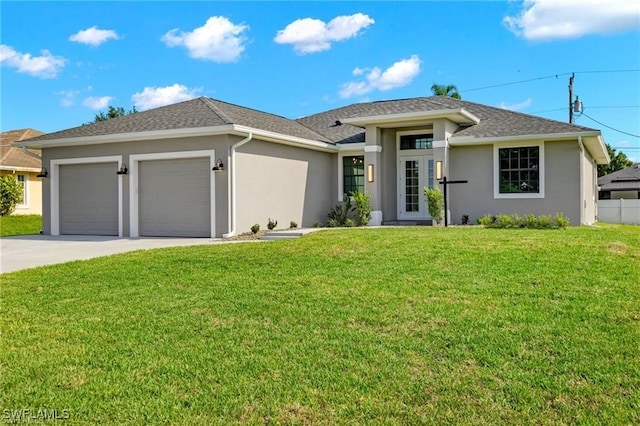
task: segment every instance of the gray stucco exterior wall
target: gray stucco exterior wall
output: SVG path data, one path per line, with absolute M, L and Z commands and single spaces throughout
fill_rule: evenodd
M 249 232 L 251 226 L 256 223 L 266 230 L 268 219 L 277 220 L 279 229 L 288 228 L 291 221 L 295 221 L 299 226 L 310 227 L 316 222 L 324 223 L 329 210 L 335 203 L 335 194 L 337 170 L 337 154 L 315 151 L 257 140 L 253 140 L 238 149 L 236 155 L 237 181 L 236 185 L 237 197 L 237 233 Z
M 568 217 L 573 225 L 579 225 L 581 221 L 581 212 L 582 206 L 581 193 L 580 164 L 582 156 L 577 141 L 548 141 L 544 143 L 545 191 L 545 198 L 494 199 L 494 150 L 493 145 L 451 147 L 449 152 L 450 162 L 450 180 L 469 180 L 466 184 L 450 185 L 448 189 L 452 224 L 459 224 L 463 214 L 469 214 L 471 223 L 484 214 L 515 213 L 522 215 L 529 214 L 541 215 L 562 212 Z

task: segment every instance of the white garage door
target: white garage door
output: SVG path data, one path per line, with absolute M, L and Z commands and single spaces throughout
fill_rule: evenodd
M 211 195 L 210 178 L 211 170 L 209 158 L 188 158 L 186 159 L 154 160 L 142 161 L 139 164 L 138 186 L 139 190 L 139 222 L 140 236 L 196 237 L 211 237 Z
M 59 165 L 59 209 L 60 233 L 74 235 L 118 235 L 118 184 L 116 172 L 118 167 L 116 162 L 111 163 Z

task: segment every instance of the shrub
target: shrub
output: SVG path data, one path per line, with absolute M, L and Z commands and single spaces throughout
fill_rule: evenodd
M 495 223 L 496 219 L 496 217 L 489 214 L 486 214 L 482 216 L 477 218 L 477 223 L 486 227 L 490 227 Z
M 352 193 L 352 196 L 355 203 L 354 209 L 355 211 L 358 226 L 366 226 L 371 219 L 371 197 L 369 192 L 362 193 L 357 191 Z
M 256 223 L 257 224 L 252 225 L 250 229 L 253 234 L 257 234 L 260 229 L 260 225 Z
M 298 226 L 297 222 L 293 221 L 290 221 L 290 228 L 292 229 L 296 229 Z
M 267 227 L 269 230 L 273 230 L 277 225 L 277 220 L 273 220 L 270 218 L 269 217 Z
M 561 228 L 565 228 L 570 225 L 570 219 L 561 212 L 559 212 L 554 216 L 554 220 L 556 227 Z
M 17 205 L 22 202 L 22 187 L 13 175 L 8 175 L 0 177 L 0 216 L 10 215 L 14 212 Z
M 443 220 L 445 212 L 444 211 L 444 198 L 442 193 L 438 187 L 432 188 L 424 187 L 424 194 L 427 198 L 428 210 L 430 215 L 436 223 L 436 224 L 440 224 Z
M 469 221 L 469 215 L 467 214 L 463 214 L 461 218 L 461 221 L 462 225 L 468 225 Z
M 318 228 L 320 227 L 320 223 L 319 221 L 315 221 L 314 223 L 313 221 L 312 227 L 314 228 Z
M 531 214 L 528 214 L 522 217 L 517 214 L 508 215 L 506 214 L 499 214 L 495 216 L 487 214 L 478 218 L 477 223 L 488 228 L 499 228 L 503 229 L 514 228 L 543 229 L 566 228 L 569 224 L 569 219 L 562 213 L 556 213 L 555 216 L 547 215 L 536 216 Z
M 353 210 L 351 202 L 351 198 L 345 194 L 343 198 L 343 202 L 338 204 L 331 208 L 327 216 L 328 218 L 327 227 L 340 227 L 347 226 L 346 223 L 349 218 L 349 213 Z

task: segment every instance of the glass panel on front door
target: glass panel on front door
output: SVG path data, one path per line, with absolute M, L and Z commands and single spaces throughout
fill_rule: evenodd
M 420 178 L 419 161 L 413 160 L 405 161 L 405 212 L 418 212 L 420 205 Z

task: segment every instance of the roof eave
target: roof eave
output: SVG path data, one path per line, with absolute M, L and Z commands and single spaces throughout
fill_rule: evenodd
M 480 118 L 463 108 L 457 108 L 455 109 L 449 109 L 393 114 L 385 114 L 372 116 L 356 117 L 341 119 L 339 120 L 343 123 L 361 127 L 377 124 L 383 125 L 398 124 L 420 120 L 433 120 L 443 118 L 448 119 L 458 124 L 469 124 L 471 125 L 480 123 Z
M 15 172 L 21 172 L 36 173 L 41 171 L 41 168 L 26 167 L 18 166 L 12 166 L 2 165 L 1 167 L 0 165 L 0 170 Z
M 449 142 L 450 146 L 461 146 L 482 145 L 496 143 L 503 143 L 525 141 L 543 140 L 547 141 L 562 140 L 575 140 L 581 138 L 585 147 L 597 164 L 608 164 L 610 160 L 605 144 L 599 131 L 583 131 L 579 132 L 553 133 L 549 134 L 524 135 L 493 137 L 454 136 L 450 137 Z
M 275 132 L 266 131 L 261 129 L 238 125 L 232 125 L 233 130 L 228 133 L 241 135 L 245 136 L 250 133 L 255 137 L 258 137 L 262 140 L 293 146 L 301 147 L 314 150 L 334 153 L 338 151 L 338 147 L 334 144 L 321 141 L 314 140 L 292 136 Z
M 12 146 L 21 147 L 46 148 L 66 146 L 89 145 L 126 142 L 132 141 L 153 140 L 186 137 L 203 136 L 223 134 L 229 133 L 233 129 L 233 125 L 223 125 L 219 126 L 214 126 L 178 129 L 159 130 L 140 132 L 133 132 L 94 136 L 79 137 L 43 140 L 16 142 Z

